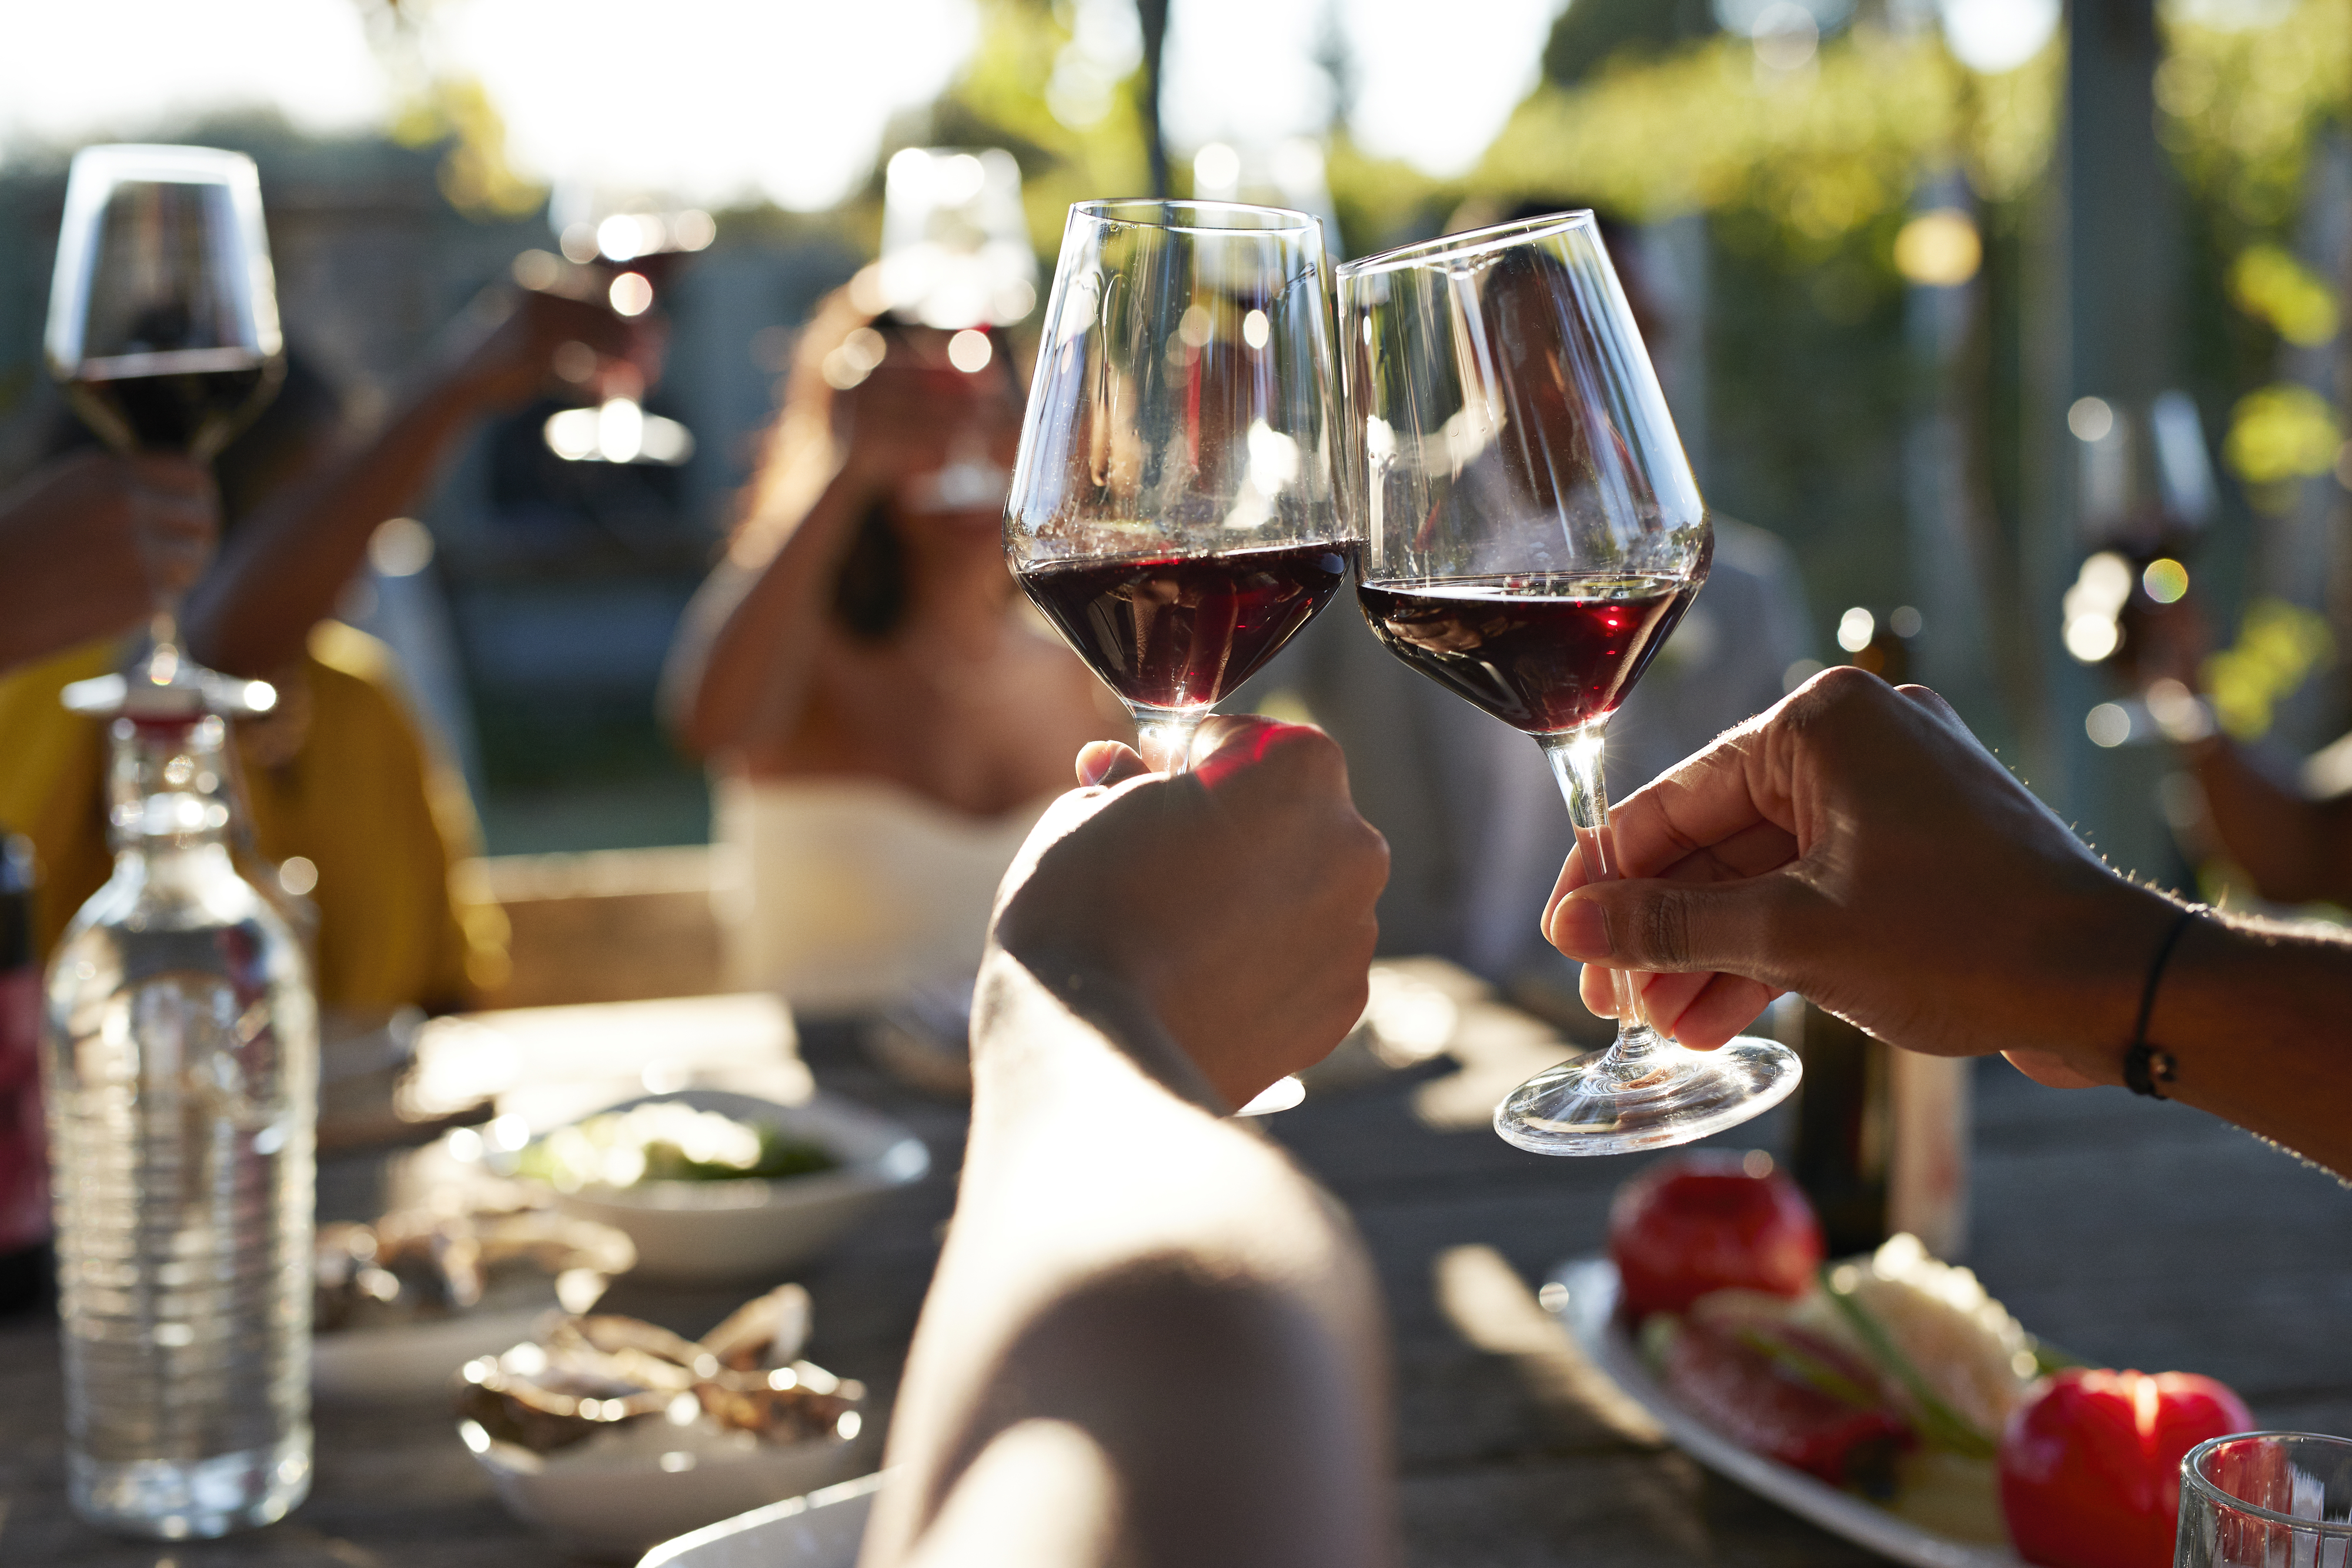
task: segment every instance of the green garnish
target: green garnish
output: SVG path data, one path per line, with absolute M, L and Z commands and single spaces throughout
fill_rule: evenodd
M 569 1192 L 593 1186 L 626 1188 L 648 1182 L 777 1179 L 833 1169 L 839 1162 L 824 1146 L 789 1136 L 769 1124 L 742 1121 L 675 1102 L 653 1102 L 621 1112 L 603 1113 L 553 1132 L 524 1148 L 516 1160 L 516 1172 Z
M 1829 1364 L 1749 1325 L 1736 1330 L 1737 1337 L 1807 1386 L 1842 1402 L 1864 1409 L 1877 1409 L 1882 1403 L 1875 1390 L 1864 1387 Z

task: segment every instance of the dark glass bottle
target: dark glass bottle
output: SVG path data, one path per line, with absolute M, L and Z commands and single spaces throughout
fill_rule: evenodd
M 1897 1231 L 1913 1233 L 1937 1257 L 1955 1260 L 1965 1249 L 1968 1203 L 1969 1084 L 1967 1061 L 1900 1051 L 1809 1002 L 1796 1002 L 1785 1018 L 1783 1042 L 1800 1053 L 1805 1072 L 1797 1094 L 1789 1169 L 1821 1217 L 1831 1257 L 1872 1250 Z M 1898 685 L 1910 676 L 1910 643 L 1920 629 L 1916 611 L 1874 615 L 1857 608 L 1841 624 L 1864 632 L 1848 646 L 1855 664 Z
M 44 1307 L 54 1297 L 47 1153 L 40 1090 L 38 1043 L 41 976 L 34 929 L 35 873 L 33 849 L 29 840 L 0 831 L 0 1316 Z

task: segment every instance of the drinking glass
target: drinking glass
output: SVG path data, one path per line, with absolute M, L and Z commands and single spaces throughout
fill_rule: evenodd
M 1050 296 L 1006 513 L 1006 556 L 1027 595 L 1134 715 L 1146 762 L 1171 775 L 1186 771 L 1193 733 L 1211 707 L 1258 669 L 1319 610 L 1349 573 L 1358 535 L 1337 510 L 1331 456 L 1337 410 L 1323 247 L 1319 223 L 1304 214 L 1242 204 L 1140 200 L 1082 203 L 1072 207 Z
M 1713 550 L 1708 518 L 1624 297 L 1590 214 L 1580 211 L 1443 238 L 1340 266 L 1339 290 L 1352 484 L 1360 489 L 1366 531 L 1358 596 L 1376 636 L 1411 667 L 1537 740 L 1564 791 L 1582 860 L 1594 881 L 1618 875 L 1602 772 L 1603 727 L 1703 583 Z M 1605 1155 L 1691 1141 L 1749 1118 L 1788 1095 L 1801 1077 L 1797 1057 L 1774 1042 L 1741 1037 L 1714 1052 L 1689 1051 L 1659 1036 L 1640 1015 L 1638 977 L 1617 974 L 1617 1041 L 1546 1071 L 1516 1089 L 1496 1110 L 1496 1131 L 1517 1146 L 1549 1155 Z
M 48 369 L 84 421 L 118 452 L 175 451 L 208 463 L 274 392 L 282 370 L 282 342 L 256 166 L 244 154 L 197 147 L 124 144 L 85 147 L 71 161 L 44 342 Z M 152 667 L 168 672 L 178 665 L 176 604 L 165 601 L 153 617 Z
M 2201 1443 L 2182 1458 L 2175 1568 L 2346 1568 L 2352 1563 L 2352 1439 L 2305 1433 L 2262 1432 L 2222 1437 Z

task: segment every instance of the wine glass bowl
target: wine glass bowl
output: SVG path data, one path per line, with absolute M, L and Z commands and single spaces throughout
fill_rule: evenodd
M 1573 212 L 1449 236 L 1340 266 L 1338 276 L 1350 481 L 1361 498 L 1365 532 L 1357 596 L 1376 637 L 1407 665 L 1537 740 L 1560 782 L 1588 876 L 1605 881 L 1618 874 L 1602 775 L 1604 726 L 1702 587 L 1713 555 L 1707 515 L 1618 279 L 1590 213 Z M 1641 1019 L 1638 977 L 1618 976 L 1618 1041 L 1537 1075 L 1497 1106 L 1495 1127 L 1509 1143 L 1540 1153 L 1595 1155 L 1687 1142 L 1759 1113 L 1796 1087 L 1798 1061 L 1775 1042 L 1742 1038 L 1710 1054 L 1675 1047 Z
M 84 148 L 71 162 L 44 343 L 48 369 L 91 428 L 118 451 L 172 450 L 208 462 L 273 392 L 282 366 L 282 340 L 255 164 L 242 154 L 196 147 L 118 145 Z
M 1339 424 L 1321 226 L 1307 214 L 1237 204 L 1148 201 L 1083 203 L 1072 208 L 1049 300 L 1004 523 L 1005 552 L 1025 592 L 1135 715 L 1147 761 L 1166 771 L 1183 771 L 1192 732 L 1212 706 L 1254 673 L 1320 609 L 1349 571 L 1356 535 L 1339 507 L 1332 450 Z

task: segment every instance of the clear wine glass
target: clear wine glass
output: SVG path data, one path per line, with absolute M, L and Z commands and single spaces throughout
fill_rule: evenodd
M 2352 1439 L 2309 1433 L 2272 1431 L 2239 1434 L 2210 1439 L 2191 1449 L 2181 1461 L 2174 1568 L 2284 1568 L 2289 1564 L 2339 1568 L 2352 1563 Z
M 1620 285 L 1590 214 L 1580 211 L 1454 235 L 1342 265 L 1337 273 L 1350 447 L 1366 528 L 1358 598 L 1377 637 L 1411 667 L 1537 740 L 1563 788 L 1580 853 L 1596 881 L 1618 875 L 1602 772 L 1604 726 L 1704 582 L 1713 549 L 1707 516 Z M 1601 1155 L 1691 1141 L 1754 1116 L 1790 1093 L 1801 1077 L 1797 1057 L 1776 1042 L 1741 1037 L 1712 1053 L 1688 1051 L 1663 1038 L 1639 1015 L 1639 977 L 1616 975 L 1620 1033 L 1612 1047 L 1562 1062 L 1518 1086 L 1496 1110 L 1495 1129 L 1509 1143 L 1538 1153 Z
M 208 463 L 272 394 L 282 372 L 283 349 L 256 165 L 242 153 L 196 147 L 124 144 L 85 147 L 71 161 L 44 342 L 48 369 L 83 420 L 117 452 L 174 451 Z M 149 669 L 168 685 L 179 665 L 176 604 L 166 601 L 154 615 Z
M 1213 706 L 1258 669 L 1321 608 L 1349 571 L 1358 535 L 1337 509 L 1331 452 L 1338 417 L 1323 244 L 1318 221 L 1304 214 L 1241 204 L 1139 200 L 1077 204 L 1072 207 L 1050 296 L 1006 513 L 1006 556 L 1026 593 L 1135 716 L 1146 762 L 1171 775 L 1186 771 L 1193 733 Z

